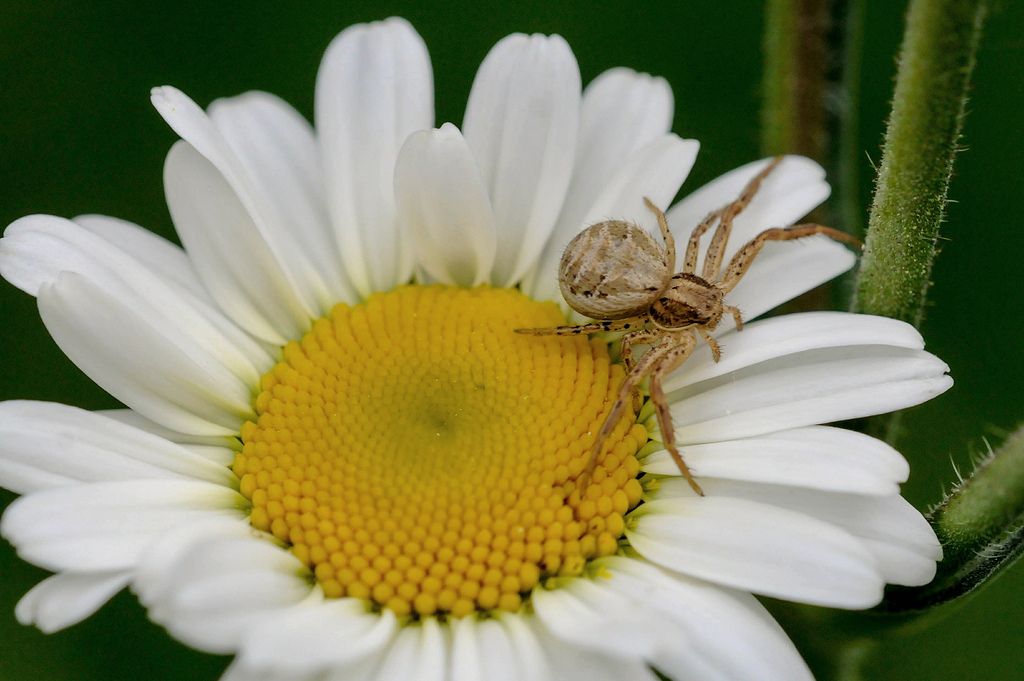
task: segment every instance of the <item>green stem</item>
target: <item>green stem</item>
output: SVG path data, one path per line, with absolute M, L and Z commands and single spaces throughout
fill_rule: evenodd
M 863 214 L 860 197 L 859 169 L 863 159 L 860 149 L 859 121 L 860 85 L 863 56 L 864 16 L 864 0 L 848 0 L 842 17 L 843 43 L 840 99 L 838 121 L 838 148 L 836 154 L 836 178 L 839 227 L 846 231 L 859 237 L 863 235 Z
M 830 145 L 830 117 L 826 109 L 826 91 L 830 86 L 828 79 L 830 18 L 829 13 L 829 0 L 767 0 L 763 44 L 765 58 L 762 85 L 761 147 L 764 155 L 799 154 L 811 158 L 828 167 L 833 154 Z M 822 287 L 786 304 L 786 312 L 814 310 L 830 305 L 831 287 Z M 815 210 L 807 220 L 831 225 L 833 221 L 825 205 Z
M 941 222 L 944 216 L 949 182 L 962 128 L 966 100 L 986 5 L 985 0 L 910 0 L 891 113 L 889 120 L 854 303 L 856 310 L 900 319 L 920 325 Z
M 762 136 L 762 151 L 767 155 L 797 153 L 822 161 L 827 153 L 827 132 L 825 128 L 824 93 L 827 61 L 825 35 L 828 25 L 827 0 L 767 0 L 764 40 L 765 62 L 763 83 Z
M 879 610 L 889 613 L 908 613 L 920 611 L 954 600 L 971 592 L 1014 563 L 1024 550 L 1024 425 L 997 450 L 981 463 L 971 477 L 956 487 L 929 516 L 944 549 L 944 556 L 935 579 L 923 588 L 890 588 Z

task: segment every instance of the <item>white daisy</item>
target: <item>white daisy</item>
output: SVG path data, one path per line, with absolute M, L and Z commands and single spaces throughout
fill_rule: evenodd
M 37 299 L 42 319 L 58 345 L 82 370 L 129 409 L 97 414 L 54 403 L 0 403 L 0 483 L 23 495 L 6 510 L 1 529 L 25 560 L 55 572 L 18 603 L 17 618 L 52 632 L 87 617 L 127 584 L 171 634 L 201 650 L 236 655 L 226 679 L 655 679 L 653 668 L 674 679 L 801 679 L 810 674 L 784 633 L 751 593 L 846 609 L 877 604 L 885 583 L 920 585 L 932 578 L 941 550 L 927 522 L 898 494 L 909 468 L 897 451 L 867 436 L 821 424 L 909 407 L 948 389 L 947 366 L 926 352 L 918 332 L 898 321 L 841 313 L 798 314 L 718 330 L 724 354 L 716 364 L 704 346 L 668 382 L 678 440 L 707 497 L 696 497 L 661 448 L 647 410 L 620 425 L 582 498 L 575 482 L 623 373 L 603 340 L 522 337 L 512 328 L 565 323 L 554 272 L 563 244 L 587 224 L 613 216 L 657 230 L 640 198 L 669 203 L 694 163 L 698 144 L 669 133 L 673 96 L 664 81 L 624 69 L 607 71 L 582 91 L 574 55 L 561 37 L 511 35 L 496 45 L 476 75 L 461 131 L 450 123 L 433 130 L 432 73 L 425 45 L 406 21 L 393 19 L 344 31 L 327 50 L 316 85 L 316 131 L 282 100 L 258 91 L 214 102 L 206 113 L 174 87 L 154 89 L 153 104 L 180 136 L 165 164 L 166 199 L 185 250 L 116 218 L 29 216 L 9 226 L 0 244 L 0 273 Z M 833 241 L 768 245 L 729 300 L 752 318 L 852 267 L 854 255 Z M 787 157 L 735 224 L 734 245 L 767 227 L 790 224 L 825 199 L 829 190 L 816 163 Z M 732 200 L 764 161 L 735 170 L 691 194 L 668 212 L 680 242 L 708 211 Z

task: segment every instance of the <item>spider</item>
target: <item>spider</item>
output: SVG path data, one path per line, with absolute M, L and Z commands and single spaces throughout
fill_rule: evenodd
M 695 228 L 688 241 L 681 272 L 674 273 L 677 250 L 664 213 L 646 196 L 644 202 L 657 218 L 664 246 L 638 225 L 616 219 L 595 224 L 578 234 L 567 246 L 560 261 L 559 282 L 564 299 L 574 310 L 597 321 L 579 325 L 514 329 L 518 333 L 538 335 L 573 335 L 625 330 L 621 340 L 621 356 L 628 373 L 591 449 L 589 462 L 580 481 L 583 489 L 597 465 L 598 454 L 643 380 L 649 376 L 649 391 L 665 447 L 692 489 L 703 497 L 703 492 L 678 450 L 670 410 L 662 386 L 663 378 L 687 361 L 701 338 L 710 348 L 714 362 L 720 361 L 721 347 L 711 334 L 726 313 L 732 316 L 739 332 L 744 327 L 740 309 L 725 302 L 725 296 L 737 286 L 766 242 L 790 240 L 820 234 L 858 246 L 862 243 L 846 233 L 814 223 L 764 230 L 741 248 L 722 271 L 722 262 L 734 219 L 749 205 L 765 179 L 783 159 L 776 157 L 750 181 L 734 201 L 708 214 Z M 700 276 L 696 272 L 700 238 L 718 222 L 706 254 Z M 636 344 L 651 348 L 638 360 L 632 355 Z

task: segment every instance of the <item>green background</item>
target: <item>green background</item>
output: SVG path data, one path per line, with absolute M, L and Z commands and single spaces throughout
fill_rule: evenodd
M 495 41 L 513 31 L 561 33 L 575 49 L 585 83 L 610 66 L 625 65 L 667 77 L 676 95 L 675 133 L 701 140 L 702 152 L 684 192 L 735 166 L 757 157 L 763 6 L 756 2 L 579 3 L 391 2 L 219 3 L 197 8 L 180 3 L 80 2 L 52 3 L 0 1 L 0 226 L 29 213 L 101 213 L 127 218 L 173 239 L 161 185 L 162 160 L 175 137 L 148 104 L 150 86 L 173 83 L 205 106 L 211 99 L 257 88 L 277 93 L 311 117 L 315 73 L 322 51 L 335 34 L 349 24 L 399 14 L 409 18 L 428 43 L 435 72 L 437 121 L 460 121 L 475 68 Z M 1008 1 L 997 3 L 983 39 L 965 134 L 966 151 L 958 157 L 949 214 L 924 333 L 930 349 L 949 363 L 957 385 L 946 395 L 910 413 L 902 449 L 913 464 L 905 495 L 921 509 L 936 501 L 954 476 L 954 464 L 968 469 L 972 455 L 1024 417 L 1024 370 L 1020 352 L 1024 314 L 1020 262 L 1024 249 L 1020 211 L 1024 146 L 1018 123 L 1024 102 L 1024 5 Z M 123 593 L 87 622 L 50 637 L 15 623 L 13 605 L 45 573 L 22 563 L 6 543 L 0 546 L 0 680 L 215 679 L 227 660 L 189 651 L 149 623 L 132 597 Z M 1024 570 L 1019 566 L 926 631 L 886 641 L 867 672 L 870 679 L 1019 679 L 1024 660 Z M 117 403 L 80 374 L 49 340 L 30 297 L 0 281 L 0 347 L 4 352 L 0 399 L 25 398 L 60 401 L 92 409 L 114 407 Z M 867 202 L 891 90 L 905 3 L 880 0 L 867 2 L 859 148 L 863 201 Z M 0 505 L 14 497 L 0 492 Z

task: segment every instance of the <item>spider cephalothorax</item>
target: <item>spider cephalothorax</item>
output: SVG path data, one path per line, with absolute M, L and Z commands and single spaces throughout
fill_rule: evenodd
M 649 320 L 655 327 L 668 331 L 681 329 L 695 325 L 702 326 L 709 330 L 714 329 L 718 324 L 726 307 L 724 303 L 724 291 L 693 273 L 681 272 L 672 276 L 669 286 L 652 302 L 646 312 Z
M 645 197 L 644 202 L 656 214 L 664 246 L 639 226 L 623 221 L 605 221 L 586 228 L 567 245 L 560 262 L 559 283 L 566 302 L 577 312 L 600 321 L 580 325 L 516 330 L 521 333 L 541 335 L 571 335 L 609 331 L 626 331 L 621 340 L 622 357 L 628 371 L 613 406 L 593 445 L 590 461 L 583 478 L 584 485 L 594 468 L 603 444 L 613 430 L 635 390 L 646 377 L 650 376 L 650 391 L 664 445 L 693 489 L 703 494 L 677 448 L 670 411 L 661 386 L 664 377 L 679 366 L 691 355 L 701 337 L 709 346 L 716 363 L 722 352 L 711 333 L 727 312 L 734 318 L 738 330 L 743 328 L 739 309 L 726 303 L 725 296 L 736 287 L 766 242 L 796 239 L 819 234 L 860 246 L 860 242 L 844 232 L 812 223 L 765 230 L 742 247 L 722 270 L 723 258 L 734 219 L 750 203 L 762 183 L 782 159 L 775 158 L 747 184 L 735 201 L 709 214 L 690 234 L 681 272 L 673 274 L 676 260 L 675 244 L 664 213 Z M 696 272 L 700 237 L 718 223 L 708 248 L 700 276 Z M 645 345 L 651 348 L 636 361 L 632 358 L 634 345 Z

